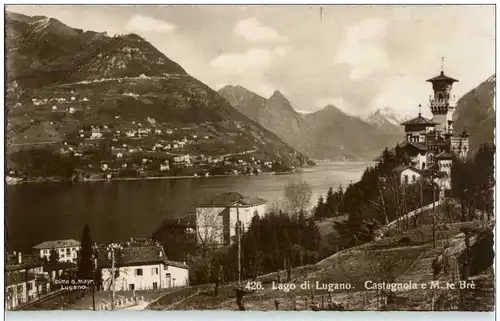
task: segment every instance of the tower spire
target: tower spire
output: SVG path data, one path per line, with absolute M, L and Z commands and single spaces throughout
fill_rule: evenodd
M 418 117 L 419 116 L 420 118 L 421 114 L 421 104 L 418 105 L 419 111 Z
M 444 74 L 444 56 L 442 56 L 441 59 L 441 74 Z

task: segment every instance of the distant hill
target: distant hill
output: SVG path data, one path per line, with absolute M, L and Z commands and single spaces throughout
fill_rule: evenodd
M 459 99 L 453 116 L 455 122 L 454 125 L 455 132 L 462 132 L 465 128 L 470 136 L 471 151 L 477 150 L 482 143 L 494 143 L 495 115 L 494 101 L 495 97 L 495 91 L 496 75 L 493 75 L 463 96 Z
M 370 159 L 379 154 L 384 147 L 393 147 L 403 136 L 402 132 L 393 124 L 389 129 L 385 127 L 381 128 L 378 124 L 371 124 L 357 117 L 350 116 L 333 106 L 327 106 L 323 109 L 310 114 L 299 114 L 281 92 L 277 91 L 267 99 L 256 94 L 240 86 L 227 86 L 218 90 L 232 105 L 236 109 L 275 133 L 292 146 L 311 157 L 319 159 L 325 158 L 340 159 Z
M 140 36 L 132 34 L 109 37 L 104 33 L 74 29 L 53 18 L 38 16 L 32 17 L 6 12 L 7 86 L 6 108 L 8 113 L 7 134 L 8 144 L 35 145 L 46 139 L 61 142 L 79 131 L 92 126 L 105 126 L 123 134 L 126 130 L 147 127 L 151 129 L 179 129 L 183 135 L 209 137 L 205 140 L 198 139 L 186 152 L 196 155 L 226 155 L 249 152 L 262 160 L 275 161 L 290 165 L 300 165 L 307 159 L 261 125 L 234 109 L 226 99 L 198 80 L 191 76 L 179 65 L 171 60 Z M 138 140 L 143 144 L 151 144 L 150 138 Z

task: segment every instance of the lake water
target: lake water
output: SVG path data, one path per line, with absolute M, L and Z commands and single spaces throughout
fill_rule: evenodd
M 44 241 L 71 238 L 79 240 L 85 223 L 90 225 L 93 240 L 99 243 L 127 239 L 132 236 L 137 237 L 149 237 L 165 218 L 182 216 L 190 212 L 197 201 L 218 193 L 233 191 L 249 196 L 257 196 L 268 200 L 270 205 L 283 199 L 285 185 L 289 182 L 305 179 L 312 187 L 313 192 L 311 204 L 315 204 L 319 195 L 324 195 L 331 185 L 334 189 L 340 184 L 345 185 L 359 180 L 364 170 L 371 163 L 346 162 L 342 163 L 324 163 L 299 173 L 290 174 L 207 178 L 144 180 L 80 183 L 71 185 L 54 183 L 17 185 L 8 186 L 6 193 L 6 218 L 9 251 L 15 250 L 24 252 L 31 251 L 32 246 Z

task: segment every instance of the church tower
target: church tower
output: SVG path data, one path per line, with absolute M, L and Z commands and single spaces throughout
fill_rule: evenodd
M 453 114 L 455 107 L 455 96 L 451 97 L 452 84 L 459 81 L 444 74 L 443 66 L 444 64 L 444 58 L 442 58 L 442 62 L 441 71 L 439 75 L 425 81 L 432 83 L 434 96 L 430 98 L 430 108 L 433 115 L 432 121 L 436 124 L 436 130 L 438 134 L 449 135 L 453 133 Z

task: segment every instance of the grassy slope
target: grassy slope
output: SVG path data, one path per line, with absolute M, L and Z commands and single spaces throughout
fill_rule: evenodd
M 342 302 L 350 310 L 377 310 L 376 295 L 375 291 L 365 290 L 364 281 L 388 281 L 390 272 L 396 282 L 430 282 L 432 278 L 432 260 L 441 253 L 444 244 L 449 243 L 451 253 L 457 254 L 465 250 L 464 237 L 460 230 L 463 226 L 474 227 L 482 226 L 480 221 L 449 223 L 446 230 L 440 230 L 437 234 L 437 249 L 432 247 L 432 225 L 428 224 L 431 212 L 423 213 L 421 220 L 424 224 L 417 229 L 413 229 L 387 237 L 380 241 L 365 244 L 339 252 L 315 264 L 294 268 L 292 272 L 292 283 L 299 284 L 305 281 L 311 281 L 313 288 L 316 281 L 323 283 L 350 283 L 354 289 L 332 292 L 332 300 Z M 306 302 L 313 294 L 318 301 L 320 296 L 328 293 L 324 290 L 302 290 L 298 288 L 287 293 L 271 289 L 271 282 L 277 280 L 274 274 L 259 276 L 258 281 L 262 282 L 264 290 L 245 296 L 245 307 L 249 310 L 275 310 L 274 300 L 280 301 L 280 310 L 292 310 L 294 299 L 296 309 L 304 309 Z M 215 309 L 236 310 L 234 284 L 226 284 L 220 288 L 218 297 L 213 297 L 213 286 L 205 286 L 201 293 L 192 296 L 173 306 L 158 301 L 152 309 L 168 309 L 184 310 Z M 410 290 L 396 293 L 398 298 L 396 302 L 388 305 L 388 310 L 430 310 L 432 298 L 428 290 Z M 485 299 L 478 301 L 472 310 L 491 310 L 492 296 L 487 294 L 492 285 L 491 280 L 492 273 L 484 273 L 474 278 L 485 279 L 477 292 Z M 457 303 L 457 294 L 453 297 L 451 292 L 437 291 L 435 309 L 448 310 L 451 306 L 440 302 L 447 299 Z M 410 246 L 398 246 L 397 241 L 406 236 L 411 240 Z M 451 281 L 451 275 L 440 276 L 440 281 Z M 463 295 L 471 297 L 476 296 L 475 292 L 467 291 Z M 438 223 L 445 215 L 438 210 Z M 487 229 L 493 228 L 491 224 Z M 475 242 L 473 237 L 471 244 Z

